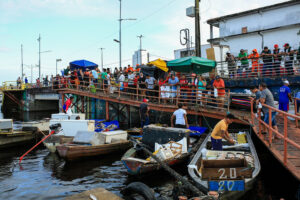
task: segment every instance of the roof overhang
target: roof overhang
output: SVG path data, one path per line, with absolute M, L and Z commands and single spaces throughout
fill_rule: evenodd
M 228 15 L 222 16 L 217 18 L 213 18 L 208 20 L 207 21 L 208 24 L 216 27 L 219 27 L 219 23 L 223 21 L 231 18 L 235 18 L 248 15 L 253 14 L 261 13 L 265 11 L 272 10 L 279 8 L 281 8 L 295 5 L 300 4 L 300 1 L 298 0 L 290 0 L 292 1 L 288 1 L 280 3 L 267 6 L 241 12 Z

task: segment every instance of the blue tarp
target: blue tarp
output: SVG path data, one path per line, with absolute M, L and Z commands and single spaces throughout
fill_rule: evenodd
M 82 68 L 83 70 L 90 69 L 88 70 L 95 69 L 97 66 L 98 68 L 98 65 L 92 62 L 85 60 L 77 60 L 69 63 L 71 71 L 72 70 Z
M 205 127 L 199 127 L 195 126 L 191 126 L 188 128 L 192 131 L 195 131 L 191 133 L 190 136 L 195 136 L 199 137 L 208 129 Z
M 106 122 L 104 121 L 106 120 L 95 120 L 95 132 L 100 132 L 106 129 L 110 130 L 108 131 L 112 131 L 118 129 L 119 129 L 119 122 L 117 120 Z

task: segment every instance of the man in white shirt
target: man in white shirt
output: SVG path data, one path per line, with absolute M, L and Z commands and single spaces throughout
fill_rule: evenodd
M 187 115 L 186 110 L 182 109 L 183 106 L 180 102 L 178 105 L 178 109 L 174 112 L 171 118 L 171 127 L 174 127 L 174 123 L 173 122 L 175 117 L 176 117 L 175 126 L 177 128 L 189 128 L 189 127 L 186 115 Z
M 124 85 L 125 77 L 123 73 L 124 72 L 120 72 L 120 76 L 119 76 L 118 80 L 120 84 L 120 90 L 122 91 L 124 89 Z

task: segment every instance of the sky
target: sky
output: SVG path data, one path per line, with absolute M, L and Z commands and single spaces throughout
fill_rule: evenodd
M 54 75 L 56 70 L 56 59 L 63 59 L 58 64 L 59 71 L 66 67 L 71 61 L 83 59 L 87 59 L 100 65 L 101 59 L 99 48 L 104 48 L 103 53 L 104 67 L 117 67 L 119 60 L 119 46 L 113 39 L 119 39 L 119 0 L 0 0 L 0 84 L 4 81 L 15 81 L 21 74 L 21 43 L 23 47 L 24 73 L 31 81 L 31 67 L 33 74 L 32 79 L 35 80 L 38 76 L 38 52 L 39 44 L 37 39 L 41 34 L 41 51 L 46 53 L 41 53 L 41 75 Z M 184 48 L 179 41 L 179 33 L 181 29 L 188 28 L 194 39 L 194 18 L 186 17 L 186 8 L 194 5 L 194 0 L 122 0 L 122 18 L 136 18 L 136 21 L 122 21 L 122 65 L 131 64 L 133 52 L 139 49 L 139 35 L 143 34 L 142 45 L 150 54 L 150 61 L 158 58 L 167 59 L 174 59 L 174 49 Z M 205 23 L 208 19 L 282 2 L 287 0 L 254 0 L 250 1 L 240 0 L 202 0 L 200 4 L 201 20 L 201 41 L 204 45 L 209 37 L 209 26 Z M 217 30 L 213 32 L 218 36 Z

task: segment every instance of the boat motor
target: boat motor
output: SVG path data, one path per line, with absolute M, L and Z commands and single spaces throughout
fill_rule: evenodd
M 56 132 L 53 134 L 55 134 L 59 133 L 62 129 L 61 128 L 61 124 L 60 123 L 56 123 L 56 124 L 49 125 L 51 126 L 49 127 L 51 131 L 52 131 Z

